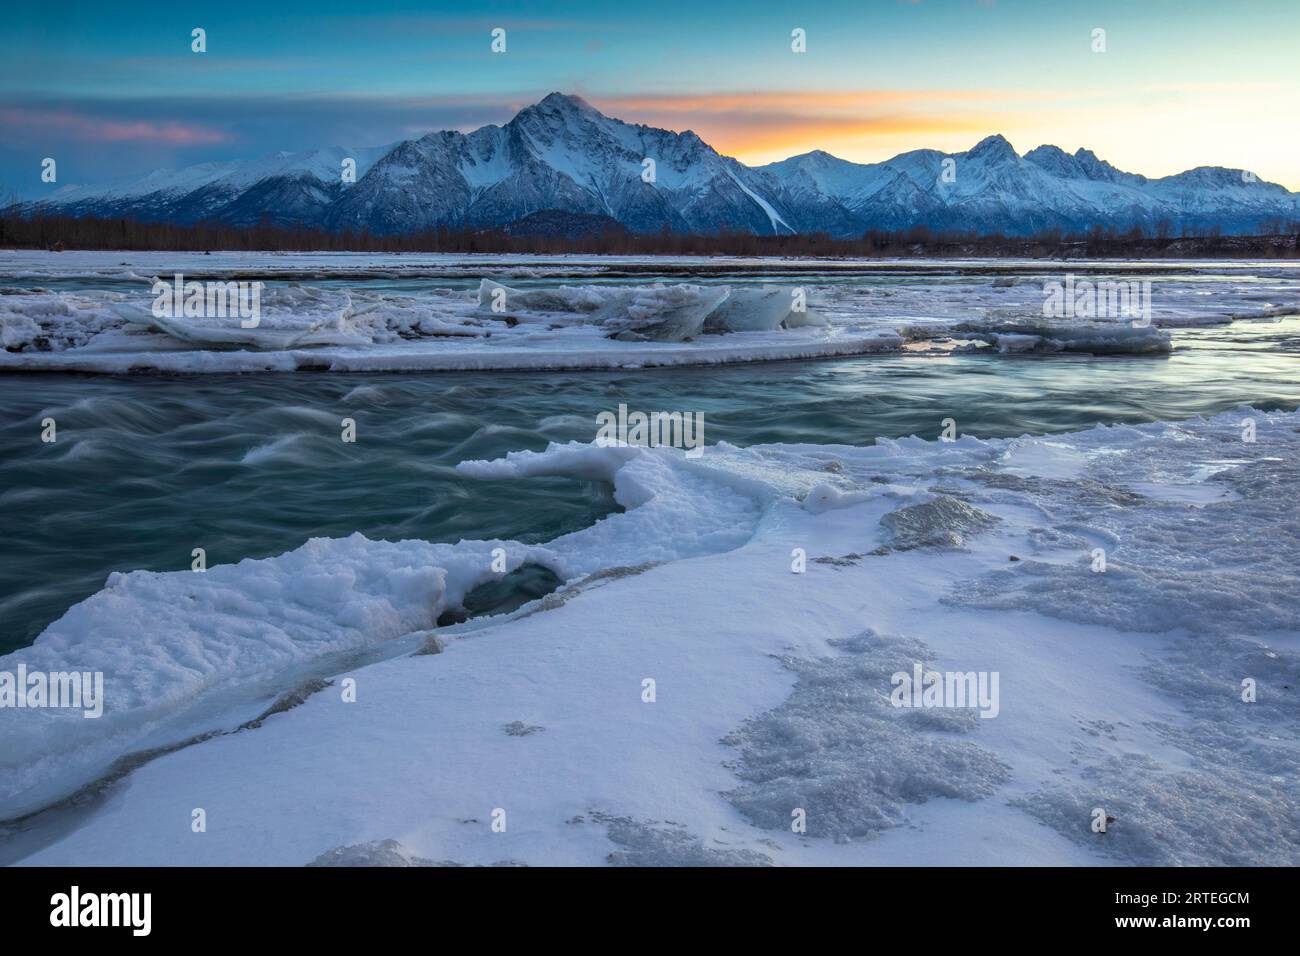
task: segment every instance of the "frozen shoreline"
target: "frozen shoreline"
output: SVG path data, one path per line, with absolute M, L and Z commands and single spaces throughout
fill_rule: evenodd
M 1300 414 L 1243 410 L 1203 422 L 1104 427 L 1046 438 L 879 441 L 875 446 L 712 446 L 698 463 L 670 450 L 600 449 L 578 443 L 461 467 L 471 477 L 611 479 L 625 511 L 546 545 L 319 540 L 281 557 L 192 572 L 123 574 L 0 665 L 101 667 L 108 674 L 109 710 L 102 722 L 0 711 L 21 760 L 5 769 L 4 818 L 91 780 L 112 756 L 255 718 L 280 691 L 315 675 L 335 682 L 255 728 L 201 742 L 141 765 L 73 830 L 25 859 L 35 864 L 396 862 L 657 863 L 1296 863 L 1300 731 L 1294 696 L 1300 674 L 1300 609 L 1295 594 L 1300 538 L 1292 503 L 1299 488 Z M 492 545 L 574 581 L 604 574 L 508 617 L 480 620 L 443 632 L 444 652 L 413 657 L 440 609 L 486 578 Z M 890 673 L 922 658 L 941 670 L 999 671 L 1003 697 L 996 720 L 881 709 Z M 1098 804 L 1119 820 L 1102 842 L 1087 827 Z M 791 806 L 807 810 L 808 835 L 788 831 Z M 1238 700 L 1243 676 L 1259 682 L 1258 703 Z M 207 833 L 189 832 L 191 808 L 207 811 Z M 341 702 L 342 677 L 356 679 L 357 703 Z M 804 549 L 808 570 L 791 574 L 792 549 Z M 495 808 L 507 810 L 507 832 L 490 831 Z M 1096 547 L 1110 560 L 1104 574 L 1089 568 Z M 656 680 L 657 701 L 642 703 L 644 678 Z M 1257 442 L 1242 441 L 1243 420 L 1256 422 Z

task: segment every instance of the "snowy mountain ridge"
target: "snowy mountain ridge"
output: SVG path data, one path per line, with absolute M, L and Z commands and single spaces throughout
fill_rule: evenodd
M 1050 228 L 1081 232 L 1093 226 L 1178 231 L 1214 229 L 1233 235 L 1277 230 L 1300 220 L 1300 195 L 1241 170 L 1202 166 L 1156 180 L 1119 170 L 1084 148 L 1072 154 L 1047 144 L 1020 155 L 1002 135 L 988 136 L 966 152 L 910 151 L 881 163 L 860 165 L 819 150 L 754 168 L 719 153 L 690 130 L 679 133 L 609 118 L 580 98 L 554 92 L 505 123 L 465 133 L 446 131 L 370 149 L 325 148 L 302 153 L 280 153 L 254 160 L 202 164 L 99 187 L 64 186 L 45 199 L 21 204 L 22 211 L 191 223 L 210 220 L 238 226 L 266 222 L 393 234 L 440 227 L 498 227 L 546 209 L 610 217 L 634 232 L 748 232 L 758 234 L 824 232 L 849 238 L 870 229 L 895 230 L 918 226 L 1023 235 Z M 345 181 L 341 170 L 346 159 L 355 160 L 355 182 Z

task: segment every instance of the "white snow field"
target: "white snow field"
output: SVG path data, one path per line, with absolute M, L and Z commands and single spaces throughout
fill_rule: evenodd
M 529 482 L 544 474 L 612 481 L 622 512 L 548 543 L 313 540 L 289 554 L 196 572 L 116 574 L 0 668 L 104 670 L 107 706 L 99 721 L 66 711 L 0 710 L 0 858 L 41 865 L 190 864 L 1270 864 L 1300 864 L 1300 414 L 1243 409 L 1208 420 L 1106 427 L 1036 439 L 879 440 L 872 447 L 714 444 L 696 461 L 675 450 L 562 445 L 459 466 L 468 477 Z M 505 549 L 509 567 L 541 563 L 566 582 L 559 590 L 512 613 L 433 630 L 439 613 L 488 580 L 494 547 Z M 919 663 L 938 671 L 998 674 L 998 710 L 894 707 L 892 676 Z M 1095 809 L 1114 819 L 1104 834 L 1090 830 Z M 206 832 L 192 832 L 194 810 L 205 811 Z
M 315 370 L 353 371 L 610 368 L 815 358 L 917 349 L 990 348 L 1000 352 L 1159 353 L 1172 348 L 1167 329 L 1300 313 L 1300 266 L 1295 264 L 1097 263 L 956 263 L 707 259 L 327 255 L 8 252 L 0 255 L 0 370 L 223 372 Z M 1151 282 L 1150 325 L 1121 317 L 1044 318 L 1044 284 L 1067 276 Z M 153 316 L 153 280 L 171 281 L 178 272 L 188 281 L 264 281 L 257 327 L 243 328 L 239 317 Z M 692 269 L 737 274 L 726 284 L 689 282 Z M 476 290 L 462 287 L 468 274 L 483 279 Z M 909 281 L 879 281 L 893 270 Z M 545 283 L 541 288 L 511 287 L 510 282 Z

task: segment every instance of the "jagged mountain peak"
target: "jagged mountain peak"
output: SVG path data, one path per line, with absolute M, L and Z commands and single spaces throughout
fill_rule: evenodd
M 1056 161 L 1062 159 L 1070 160 L 1074 158 L 1069 153 L 1057 146 L 1050 144 L 1043 144 L 1031 150 L 1024 155 L 1025 160 L 1037 157 L 1046 161 Z
M 843 160 L 824 150 L 817 149 L 806 153 L 796 155 L 772 165 L 811 168 L 826 168 L 848 163 L 850 161 Z
M 1096 180 L 1114 180 L 1127 176 L 1109 163 L 1100 159 L 1092 150 L 1080 147 L 1074 154 L 1074 158 L 1079 168 L 1088 178 Z
M 559 93 L 551 93 L 536 103 L 525 107 L 516 114 L 515 120 L 531 115 L 558 116 L 574 118 L 581 118 L 593 121 L 609 120 L 600 111 L 578 96 Z
M 1137 182 L 1144 179 L 1121 171 L 1099 157 L 1090 149 L 1080 148 L 1071 154 L 1054 145 L 1042 145 L 1024 155 L 1025 160 L 1054 175 L 1069 179 L 1080 179 L 1117 182 L 1129 180 Z
M 573 110 L 577 111 L 586 110 L 597 111 L 586 100 L 575 94 L 568 94 L 554 90 L 538 102 L 537 106 L 547 106 L 552 108 Z
M 1029 151 L 1023 157 L 1026 162 L 1038 167 L 1052 175 L 1064 178 L 1075 178 L 1079 176 L 1079 166 L 1076 158 L 1064 150 L 1054 145 L 1044 144 Z
M 967 159 L 1002 160 L 1014 160 L 1019 158 L 1009 141 L 1002 134 L 993 134 L 986 137 L 965 153 Z

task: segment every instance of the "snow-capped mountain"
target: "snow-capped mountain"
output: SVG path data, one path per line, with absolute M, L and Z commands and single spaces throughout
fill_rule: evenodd
M 98 188 L 65 186 L 47 199 L 24 204 L 24 210 L 192 223 L 208 219 L 242 226 L 262 221 L 398 233 L 443 226 L 501 227 L 543 210 L 612 218 L 632 231 L 714 232 L 732 230 L 764 234 L 822 231 L 841 237 L 918 226 L 1023 235 L 1049 227 L 1081 232 L 1092 226 L 1179 230 L 1217 228 L 1226 234 L 1259 232 L 1300 221 L 1300 195 L 1240 170 L 1204 166 L 1158 180 L 1120 171 L 1084 148 L 1072 155 L 1047 144 L 1020 156 L 1001 135 L 990 136 L 963 153 L 915 150 L 878 164 L 854 164 L 819 150 L 755 169 L 720 154 L 691 131 L 679 133 L 609 118 L 578 97 L 553 93 L 501 126 L 486 126 L 471 133 L 439 132 L 386 147 L 362 149 L 329 148 L 250 161 L 204 164 Z M 344 160 L 355 160 L 355 182 L 343 181 Z
M 178 170 L 156 170 L 142 177 L 112 182 L 99 187 L 65 186 L 55 191 L 48 200 L 24 204 L 29 208 L 41 208 L 77 216 L 125 217 L 183 223 L 213 220 L 234 225 L 251 225 L 265 220 L 278 224 L 319 223 L 343 191 L 342 172 L 344 159 L 354 160 L 356 179 L 362 178 L 374 162 L 394 149 L 390 146 L 353 149 L 329 147 L 301 153 L 281 152 L 254 160 L 205 163 Z
M 1055 146 L 1043 145 L 1020 157 L 1004 137 L 993 134 L 965 152 L 948 154 L 933 150 L 910 151 L 880 164 L 854 164 L 818 151 L 759 168 L 780 182 L 792 202 L 802 209 L 817 203 L 847 212 L 857 228 L 899 229 L 917 225 L 1022 236 L 1048 227 L 1081 232 L 1095 225 L 1125 230 L 1137 224 L 1150 232 L 1165 224 L 1173 234 L 1184 228 L 1219 228 L 1225 233 L 1251 233 L 1300 221 L 1300 196 L 1244 171 L 1205 166 L 1159 180 L 1122 172 L 1084 148 L 1071 155 Z
M 435 226 L 501 226 L 538 211 L 551 209 L 608 216 L 636 231 L 714 232 L 725 228 L 767 233 L 783 228 L 793 232 L 764 196 L 775 184 L 735 160 L 720 155 L 692 132 L 676 133 L 608 118 L 579 98 L 556 93 L 523 110 L 505 126 L 488 126 L 467 135 L 443 131 L 398 146 L 376 163 L 330 210 L 327 225 L 393 233 Z

